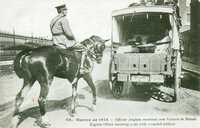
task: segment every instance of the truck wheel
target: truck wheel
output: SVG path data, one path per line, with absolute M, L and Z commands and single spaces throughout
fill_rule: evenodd
M 121 98 L 123 90 L 123 87 L 124 83 L 119 81 L 117 81 L 117 74 L 116 73 L 112 73 L 113 67 L 113 60 L 110 61 L 109 70 L 109 87 L 111 91 L 113 96 L 118 99 Z
M 114 81 L 112 81 L 111 85 L 112 83 L 112 90 L 111 90 L 114 97 L 118 99 L 121 98 L 123 90 L 123 87 L 124 83 L 119 81 L 118 82 L 116 78 Z

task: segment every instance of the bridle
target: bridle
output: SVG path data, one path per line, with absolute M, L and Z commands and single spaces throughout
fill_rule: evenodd
M 92 43 L 90 44 L 93 44 L 88 47 L 83 45 L 83 46 L 87 53 L 88 52 L 89 53 L 91 58 L 97 61 L 98 59 L 97 54 L 98 56 L 99 51 L 98 50 L 98 44 L 96 43 L 97 42 L 92 39 L 88 38 L 88 40 Z

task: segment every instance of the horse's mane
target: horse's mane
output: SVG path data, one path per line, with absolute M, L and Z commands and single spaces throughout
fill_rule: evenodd
M 86 39 L 80 42 L 80 44 L 81 44 L 85 46 L 86 46 L 92 43 L 89 39 Z

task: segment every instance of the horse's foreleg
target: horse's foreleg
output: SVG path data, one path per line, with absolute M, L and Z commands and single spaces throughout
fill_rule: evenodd
M 77 93 L 77 85 L 79 78 L 77 77 L 73 80 L 72 85 L 72 100 L 71 109 L 73 115 L 75 112 L 76 103 Z
M 77 92 L 76 91 L 76 85 L 74 85 L 76 84 L 72 85 L 72 97 L 71 110 L 72 113 L 75 113 L 75 109 L 76 105 L 75 106 Z
M 35 81 L 36 80 L 30 80 L 24 79 L 23 87 L 22 87 L 20 91 L 17 95 L 15 101 L 15 110 L 14 114 L 17 114 L 19 112 L 19 108 L 23 102 L 24 99 L 27 94 L 31 88 L 33 84 Z
M 92 90 L 93 102 L 92 101 L 93 104 L 92 109 L 95 109 L 96 105 L 96 89 L 94 84 L 90 73 L 86 73 L 88 74 L 84 74 L 83 77 L 83 78 L 87 83 L 91 89 Z

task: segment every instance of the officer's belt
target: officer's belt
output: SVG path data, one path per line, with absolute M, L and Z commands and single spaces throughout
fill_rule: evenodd
M 64 34 L 62 33 L 53 33 L 52 35 L 55 36 L 59 36 Z

